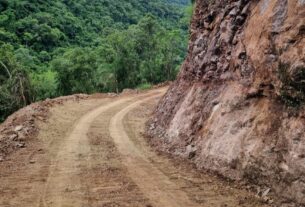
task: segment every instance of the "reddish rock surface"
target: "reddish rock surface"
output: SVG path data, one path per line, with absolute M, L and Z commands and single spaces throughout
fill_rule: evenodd
M 244 180 L 269 189 L 280 197 L 277 202 L 284 206 L 292 206 L 305 205 L 305 112 L 304 108 L 305 76 L 305 0 L 260 0 L 255 1 L 243 0 L 228 1 L 220 0 L 207 1 L 197 0 L 192 21 L 188 55 L 179 75 L 159 104 L 152 119 L 148 125 L 148 133 L 151 137 L 149 141 L 160 150 L 189 159 L 199 167 L 217 172 L 223 176 L 236 180 Z

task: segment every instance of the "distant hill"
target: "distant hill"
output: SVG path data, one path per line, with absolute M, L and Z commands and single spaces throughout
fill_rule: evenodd
M 161 82 L 174 79 L 181 63 L 185 57 L 187 44 L 189 16 L 185 14 L 185 1 L 147 0 L 45 0 L 0 0 L 0 120 L 15 110 L 31 102 L 47 98 L 76 93 L 85 93 L 118 91 L 124 88 L 144 87 Z
M 0 42 L 13 44 L 16 49 L 20 46 L 24 46 L 37 52 L 46 51 L 50 51 L 60 46 L 67 46 L 71 44 L 84 45 L 90 45 L 94 44 L 94 40 L 101 36 L 109 34 L 109 28 L 116 29 L 125 29 L 131 24 L 136 24 L 145 14 L 150 13 L 162 20 L 161 22 L 168 26 L 178 21 L 181 16 L 181 9 L 173 8 L 179 4 L 183 4 L 187 1 L 172 1 L 152 0 L 148 1 L 138 0 L 116 1 L 110 0 L 81 0 L 77 1 L 69 0 L 32 0 L 34 1 L 26 0 L 0 0 Z

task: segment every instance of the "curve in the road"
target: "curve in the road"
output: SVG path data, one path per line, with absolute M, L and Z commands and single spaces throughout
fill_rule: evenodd
M 147 102 L 152 99 L 157 98 L 157 96 L 153 96 L 145 99 L 131 104 L 116 114 L 111 120 L 109 130 L 112 137 L 118 149 L 122 156 L 124 164 L 128 170 L 130 176 L 133 180 L 139 187 L 144 194 L 148 197 L 153 204 L 153 206 L 172 207 L 192 207 L 197 205 L 190 201 L 187 195 L 182 191 L 165 175 L 146 158 L 144 153 L 141 152 L 141 149 L 137 148 L 128 136 L 124 128 L 123 121 L 124 117 L 132 110 L 139 106 L 141 104 Z
M 156 92 L 133 97 L 124 97 L 111 103 L 99 107 L 84 115 L 75 125 L 70 133 L 66 137 L 54 161 L 49 170 L 49 175 L 47 179 L 44 192 L 43 192 L 39 202 L 39 207 L 48 207 L 52 206 L 57 207 L 78 207 L 88 205 L 87 201 L 83 198 L 85 190 L 79 179 L 80 168 L 84 168 L 88 165 L 90 150 L 87 134 L 91 124 L 95 119 L 103 113 L 112 108 L 127 103 L 132 100 L 154 95 L 156 94 Z

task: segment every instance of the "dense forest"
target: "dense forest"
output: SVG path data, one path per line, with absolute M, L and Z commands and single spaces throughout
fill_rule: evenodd
M 15 110 L 32 102 L 58 96 L 76 93 L 118 92 L 125 88 L 146 88 L 153 84 L 174 79 L 186 53 L 188 29 L 192 6 L 189 5 L 189 0 L 127 0 L 123 1 L 111 0 L 0 0 L 0 121 Z

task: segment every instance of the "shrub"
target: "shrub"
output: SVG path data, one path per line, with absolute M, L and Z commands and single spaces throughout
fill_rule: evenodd
M 137 89 L 142 90 L 147 90 L 152 88 L 152 85 L 149 83 L 144 83 L 139 85 L 138 84 Z

